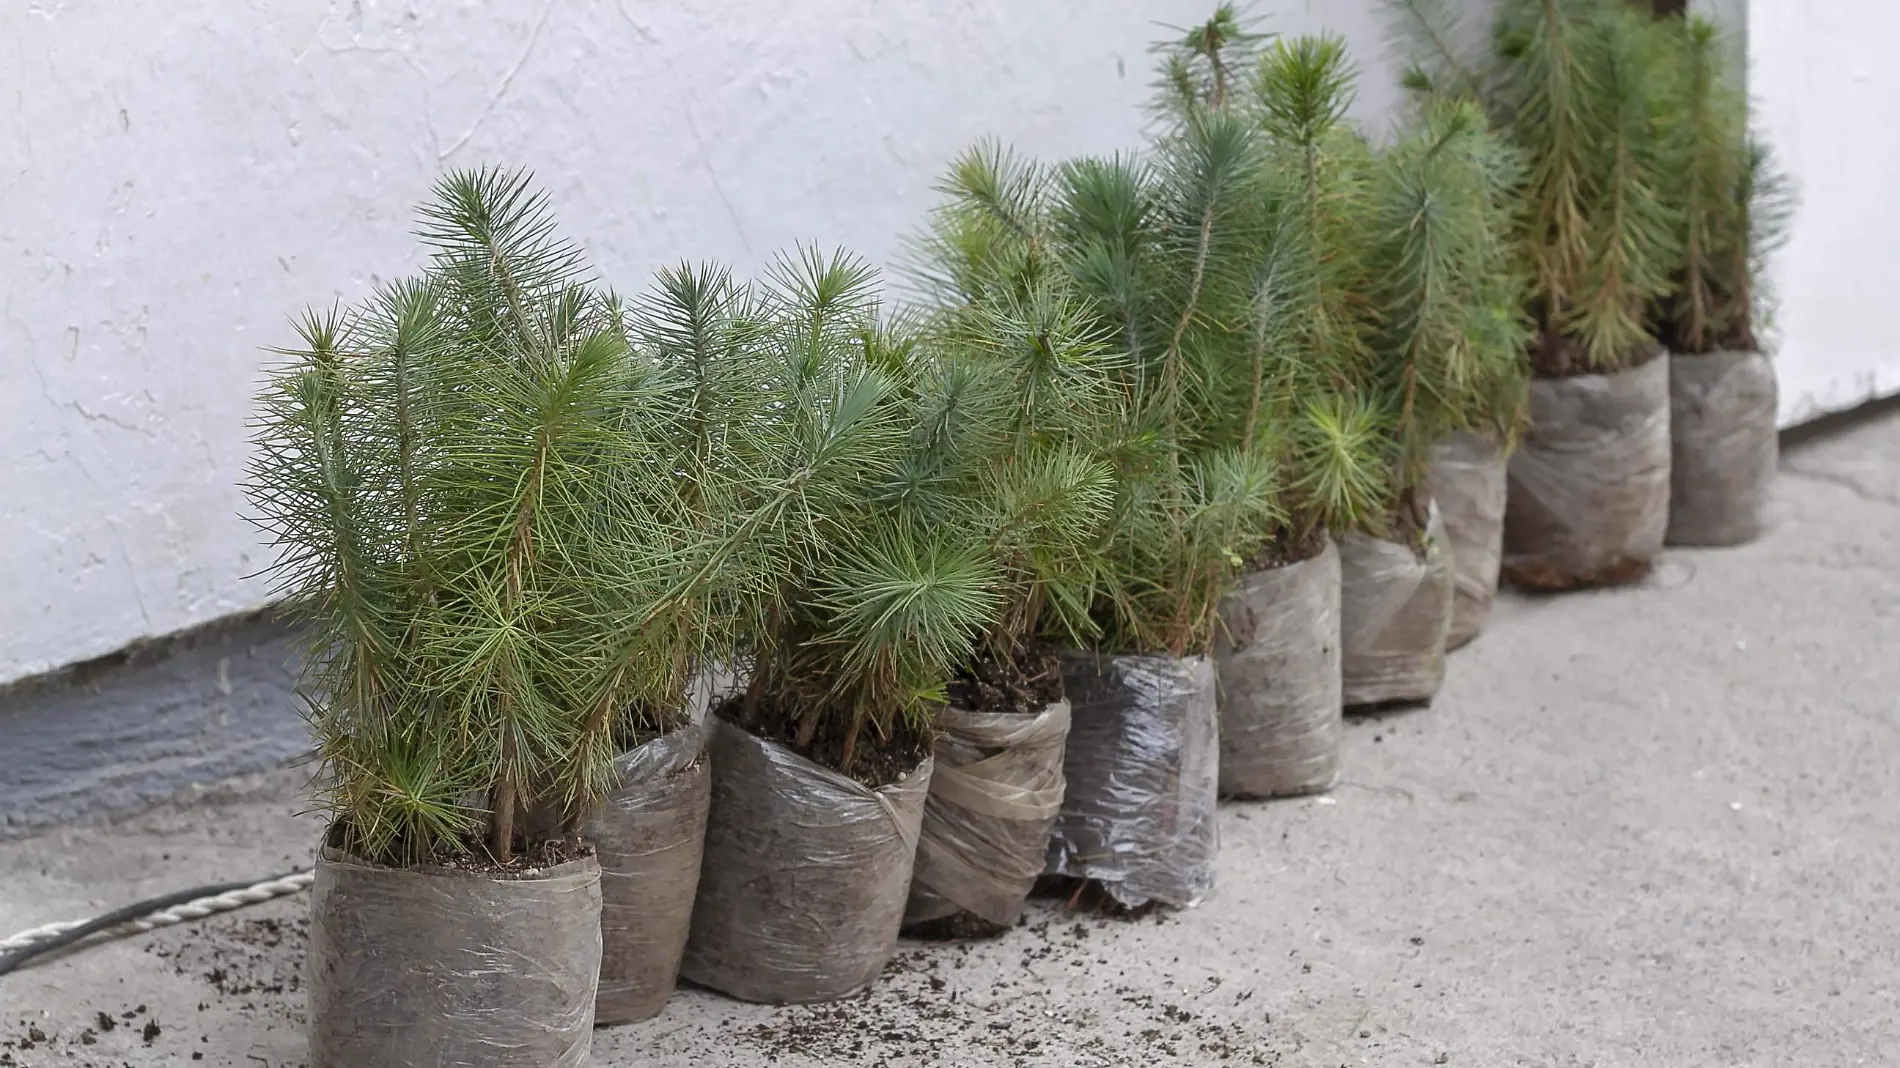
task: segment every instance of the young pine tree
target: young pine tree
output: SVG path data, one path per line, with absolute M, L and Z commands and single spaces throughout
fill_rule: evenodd
M 720 588 L 737 617 L 737 645 L 751 660 L 747 688 L 726 714 L 751 731 L 786 744 L 842 772 L 880 783 L 896 769 L 864 759 L 869 752 L 891 756 L 906 769 L 926 752 L 930 715 L 944 698 L 947 679 L 997 618 L 997 576 L 977 533 L 962 525 L 931 521 L 914 480 L 920 450 L 958 448 L 930 438 L 920 429 L 944 424 L 927 413 L 946 399 L 904 376 L 914 338 L 879 323 L 874 274 L 858 260 L 805 251 L 780 261 L 761 292 L 743 356 L 759 373 L 757 401 L 731 410 L 731 435 L 753 438 L 760 446 L 732 451 L 734 489 L 706 564 L 682 589 Z M 956 459 L 939 454 L 930 461 L 956 471 Z
M 1529 171 L 1521 232 L 1532 266 L 1532 310 L 1545 334 L 1533 357 L 1536 372 L 1546 375 L 1617 371 L 1649 357 L 1654 341 L 1647 330 L 1646 309 L 1667 292 L 1678 232 L 1663 195 L 1667 163 L 1659 115 L 1659 33 L 1644 14 L 1614 0 L 1508 0 L 1500 17 L 1495 46 L 1501 66 L 1493 109 L 1502 130 L 1524 155 Z
M 609 787 L 615 746 L 629 730 L 664 728 L 682 714 L 679 665 L 692 633 L 658 603 L 696 553 L 690 509 L 664 456 L 673 413 L 655 376 L 626 346 L 614 302 L 588 284 L 579 250 L 558 237 L 546 202 L 523 175 L 488 169 L 445 177 L 420 218 L 432 259 L 421 277 L 388 285 L 357 310 L 305 317 L 301 345 L 263 389 L 247 490 L 281 555 L 272 569 L 277 592 L 302 613 L 312 639 L 303 691 L 327 776 L 332 843 L 373 861 L 404 865 L 482 851 L 501 863 L 571 832 Z M 560 821 L 530 826 L 529 812 L 552 809 Z
M 1388 498 L 1392 453 L 1390 427 L 1373 393 L 1363 388 L 1376 366 L 1367 328 L 1372 314 L 1366 257 L 1373 233 L 1369 185 L 1373 170 L 1370 147 L 1344 120 L 1352 99 L 1354 76 L 1342 41 L 1335 37 L 1305 37 L 1273 44 L 1257 62 L 1250 112 L 1267 140 L 1278 184 L 1290 202 L 1290 222 L 1277 237 L 1275 259 L 1287 279 L 1284 317 L 1292 351 L 1270 386 L 1274 413 L 1291 442 L 1291 540 L 1310 539 L 1326 528 L 1341 530 L 1380 521 Z
M 1759 348 L 1756 317 L 1763 300 L 1759 280 L 1762 259 L 1783 241 L 1793 202 L 1786 179 L 1774 169 L 1765 146 L 1749 137 L 1747 99 L 1733 72 L 1727 69 L 1724 41 L 1718 27 L 1704 18 L 1665 22 L 1668 74 L 1665 108 L 1670 181 L 1664 190 L 1679 228 L 1672 294 L 1661 303 L 1658 314 L 1660 340 L 1673 351 L 1690 354 Z
M 914 249 L 909 272 L 928 310 L 930 344 L 917 347 L 917 369 L 937 384 L 927 391 L 937 423 L 914 485 L 945 487 L 942 496 L 914 495 L 934 519 L 980 531 L 1000 577 L 1001 609 L 977 656 L 958 681 L 959 699 L 976 708 L 1033 711 L 1063 694 L 1051 644 L 1086 645 L 1096 637 L 1089 613 L 1105 526 L 1114 502 L 1115 480 L 1106 450 L 1122 421 L 1121 362 L 1100 337 L 1100 326 L 1072 292 L 1055 251 L 1048 220 L 1050 175 L 988 143 L 964 153 L 938 187 L 944 198 Z M 960 448 L 945 449 L 959 431 Z
M 1511 212 L 1523 172 L 1514 152 L 1488 129 L 1484 114 L 1473 101 L 1428 98 L 1396 142 L 1379 155 L 1369 187 L 1371 210 L 1368 288 L 1375 317 L 1370 335 L 1375 361 L 1366 385 L 1392 435 L 1395 466 L 1389 477 L 1391 499 L 1376 519 L 1394 516 L 1422 531 L 1427 517 L 1420 487 L 1427 481 L 1433 446 L 1455 431 L 1470 430 L 1507 438 L 1521 412 L 1525 365 L 1522 355 L 1528 334 L 1521 317 L 1523 286 L 1510 237 Z
M 1503 0 L 1486 50 L 1471 48 L 1473 35 L 1449 0 L 1388 0 L 1396 35 L 1410 60 L 1407 85 L 1436 98 L 1482 101 L 1495 127 L 1525 161 L 1526 177 L 1517 212 L 1516 232 L 1530 277 L 1529 308 L 1540 335 L 1532 349 L 1533 370 L 1543 376 L 1615 372 L 1647 359 L 1654 347 L 1647 310 L 1669 293 L 1681 243 L 1679 208 L 1667 194 L 1676 167 L 1665 125 L 1669 113 L 1666 36 L 1646 15 L 1622 0 Z

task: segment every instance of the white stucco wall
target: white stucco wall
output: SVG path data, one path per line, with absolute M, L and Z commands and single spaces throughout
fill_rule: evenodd
M 1888 0 L 1831 0 L 1827 3 L 1797 3 L 1790 0 L 1747 0 L 1750 89 L 1757 101 L 1760 126 L 1797 183 L 1801 204 L 1789 244 L 1770 268 L 1780 305 L 1776 317 L 1782 424 L 1788 425 L 1900 391 L 1900 147 L 1895 105 L 1900 102 L 1900 67 L 1893 62 L 1891 43 L 1900 33 L 1900 5 Z
M 947 158 L 976 136 L 993 132 L 1043 156 L 1114 150 L 1135 144 L 1157 23 L 1185 25 L 1212 10 L 1208 0 L 515 0 L 379 3 L 374 0 L 21 0 L 0 6 L 0 531 L 0 683 L 264 604 L 259 547 L 239 517 L 248 407 L 264 347 L 288 340 L 287 317 L 306 304 L 359 299 L 373 283 L 416 266 L 408 213 L 443 167 L 493 161 L 534 168 L 553 196 L 567 232 L 589 245 L 603 274 L 625 290 L 639 287 L 653 266 L 683 257 L 728 259 L 748 270 L 796 239 L 848 245 L 884 263 L 933 198 L 928 185 Z M 1370 70 L 1359 112 L 1375 121 L 1394 101 L 1373 0 L 1264 0 L 1252 6 L 1275 31 L 1337 28 Z

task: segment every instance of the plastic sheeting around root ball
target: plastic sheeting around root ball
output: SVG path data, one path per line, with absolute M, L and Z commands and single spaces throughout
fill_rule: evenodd
M 1678 546 L 1723 546 L 1741 544 L 1758 538 L 1765 529 L 1769 495 L 1778 464 L 1777 385 L 1774 367 L 1765 355 L 1757 352 L 1719 352 L 1701 355 L 1670 356 L 1670 431 L 1672 443 L 1671 496 L 1666 542 Z
M 1211 658 L 1074 653 L 1063 656 L 1063 675 L 1074 715 L 1065 760 L 1066 796 L 1049 843 L 1047 873 L 1098 881 L 1116 902 L 1131 909 L 1153 901 L 1180 908 L 1198 904 L 1213 888 L 1219 756 L 1215 671 Z
M 1431 700 L 1442 684 L 1445 672 L 1445 651 L 1452 610 L 1452 578 L 1442 519 L 1435 503 L 1430 510 L 1422 560 L 1413 547 L 1353 532 L 1340 538 L 1342 679 L 1343 700 L 1346 707 Z
M 701 865 L 711 794 L 711 771 L 704 728 L 690 724 L 619 755 L 614 762 L 616 785 L 585 829 L 585 837 L 595 845 L 601 869 L 603 952 L 595 1024 L 638 1022 L 660 1013 L 674 989 L 689 930 Z
M 1662 549 L 1668 524 L 1671 456 L 1668 360 L 1658 357 L 1632 369 L 1611 374 L 1532 380 L 1528 387 L 1532 424 L 1509 461 L 1503 572 L 1511 581 L 1537 588 L 1560 588 L 1630 581 L 1643 575 Z
M 1453 614 L 1446 648 L 1455 650 L 1481 633 L 1496 598 L 1500 574 L 1507 486 L 1506 459 L 1496 442 L 1480 435 L 1460 432 L 1435 446 L 1430 477 L 1431 492 L 1443 518 L 1453 577 Z
M 894 951 L 904 913 L 933 762 L 928 758 L 901 781 L 873 789 L 716 717 L 710 718 L 713 796 L 699 889 L 682 974 L 692 981 L 750 1002 L 799 1003 L 842 998 L 873 983 Z
M 317 1068 L 576 1068 L 589 1060 L 602 943 L 600 869 L 592 857 L 524 874 L 494 875 L 439 868 L 394 868 L 366 863 L 332 847 L 320 853 L 312 889 L 309 955 L 309 1066 Z
M 1221 604 L 1221 625 L 1215 644 L 1220 716 L 1220 791 L 1223 796 L 1258 798 L 1296 795 L 1329 789 L 1337 778 L 1342 722 L 1340 611 L 1340 562 L 1337 547 L 1329 540 L 1315 557 L 1243 576 Z
M 1061 699 L 1033 715 L 979 712 L 948 706 L 939 715 L 932 776 L 905 920 L 907 925 L 942 919 L 964 911 L 1000 927 L 1014 924 L 1043 866 L 1051 827 L 1060 810 L 1064 792 L 1063 761 L 1071 720 L 1070 702 Z

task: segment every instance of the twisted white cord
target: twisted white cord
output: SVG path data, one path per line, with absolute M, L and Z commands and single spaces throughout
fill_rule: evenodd
M 314 871 L 305 871 L 220 894 L 197 899 L 150 914 L 125 924 L 121 930 L 141 932 L 164 926 L 202 918 L 303 890 L 314 880 Z M 23 948 L 81 926 L 89 920 L 55 922 L 22 931 L 0 942 L 0 951 Z

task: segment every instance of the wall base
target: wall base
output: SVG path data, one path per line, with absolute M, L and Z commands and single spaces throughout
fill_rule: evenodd
M 0 839 L 19 837 L 53 824 L 143 809 L 190 785 L 279 766 L 312 751 L 311 740 L 294 693 L 296 653 L 291 627 L 258 615 L 227 620 L 0 690 Z

